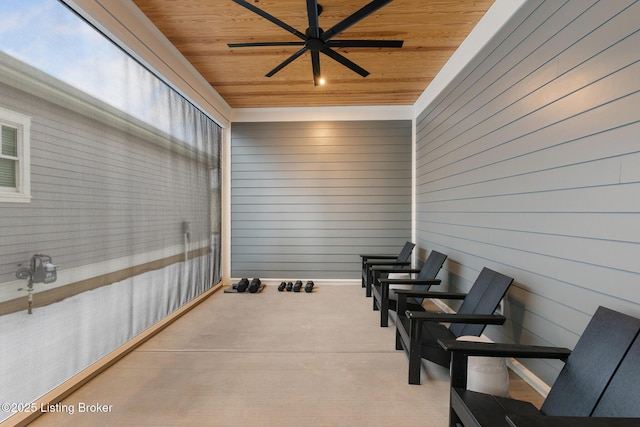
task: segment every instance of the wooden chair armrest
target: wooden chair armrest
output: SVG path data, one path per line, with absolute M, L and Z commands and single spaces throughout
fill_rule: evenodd
M 398 255 L 386 254 L 361 254 L 359 256 L 364 259 L 362 260 L 373 259 L 393 259 L 397 258 Z
M 438 292 L 428 291 L 424 291 L 408 289 L 398 289 L 393 291 L 398 295 L 404 295 L 410 297 L 428 298 L 451 299 L 456 299 L 461 300 L 465 298 L 467 294 L 465 293 Z
M 411 261 L 400 262 L 393 260 L 374 260 L 372 261 L 367 261 L 366 263 L 370 268 L 374 268 L 377 266 L 406 266 L 411 265 Z M 385 267 L 388 268 L 390 267 Z
M 417 321 L 440 322 L 455 323 L 478 324 L 485 324 L 502 325 L 506 320 L 505 316 L 492 314 L 488 315 L 482 314 L 462 314 L 438 312 L 411 311 L 407 310 L 405 314 L 409 319 Z
M 565 360 L 571 352 L 569 348 L 526 345 L 515 344 L 497 343 L 474 342 L 455 340 L 445 340 L 439 339 L 438 343 L 444 350 L 456 353 L 462 353 L 468 356 L 505 357 L 528 358 L 535 358 L 558 359 Z
M 434 292 L 408 289 L 394 289 L 397 298 L 396 311 L 400 317 L 407 310 L 407 297 L 422 298 L 429 298 L 452 299 L 462 300 L 466 297 L 465 293 Z
M 447 351 L 451 352 L 451 362 L 450 369 L 451 387 L 466 389 L 467 383 L 468 356 L 501 357 L 530 358 L 560 359 L 566 361 L 572 350 L 566 348 L 512 344 L 472 342 L 438 339 L 438 344 Z
M 640 418 L 624 418 L 602 417 L 576 417 L 554 416 L 546 416 L 542 415 L 533 417 L 518 415 L 506 415 L 506 421 L 512 427 L 631 427 L 640 425 Z
M 397 285 L 401 284 L 420 285 L 441 285 L 441 279 L 397 279 L 381 278 L 377 280 L 383 285 Z
M 377 272 L 395 273 L 393 272 L 401 273 L 419 273 L 420 271 L 419 269 L 415 269 L 399 268 L 391 266 L 390 267 L 391 263 L 386 265 L 371 265 L 371 270 Z M 393 265 L 403 266 L 404 265 L 410 265 L 403 263 L 397 263 Z

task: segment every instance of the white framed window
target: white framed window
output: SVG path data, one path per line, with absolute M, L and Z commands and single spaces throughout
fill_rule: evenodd
M 31 197 L 30 190 L 30 133 L 31 117 L 8 110 L 0 107 L 0 202 L 30 202 Z

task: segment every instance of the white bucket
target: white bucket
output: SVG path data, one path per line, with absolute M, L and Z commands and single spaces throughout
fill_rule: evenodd
M 491 357 L 469 356 L 468 360 L 467 381 L 467 389 L 470 390 L 500 396 L 508 396 L 509 388 L 509 377 L 505 358 L 499 357 Z M 485 337 L 469 336 L 462 336 L 457 339 L 461 341 L 484 342 L 492 342 Z

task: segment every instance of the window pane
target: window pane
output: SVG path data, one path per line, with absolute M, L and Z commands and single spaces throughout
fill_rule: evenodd
M 15 166 L 16 161 L 5 159 L 0 159 L 0 187 L 16 187 Z
M 6 156 L 10 156 L 17 157 L 17 129 L 5 126 L 2 126 L 2 145 L 1 143 L 2 150 L 2 154 Z

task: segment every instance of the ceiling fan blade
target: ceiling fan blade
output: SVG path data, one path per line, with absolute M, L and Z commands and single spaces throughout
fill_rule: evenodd
M 329 48 L 325 47 L 320 51 L 323 53 L 357 73 L 363 77 L 367 77 L 370 73 L 345 57 Z
M 303 47 L 303 48 L 299 50 L 284 61 L 264 76 L 267 77 L 271 77 L 286 66 L 292 62 L 300 56 L 305 52 L 307 51 L 307 47 Z
M 348 48 L 352 47 L 361 48 L 401 48 L 403 45 L 403 40 L 331 40 L 326 43 L 327 46 L 335 48 Z
M 302 42 L 261 42 L 239 43 L 228 43 L 228 47 L 232 48 L 249 47 L 276 46 L 302 46 L 306 43 Z
M 280 20 L 264 11 L 258 8 L 252 4 L 244 0 L 231 0 L 239 5 L 244 7 L 249 10 L 257 14 L 275 24 L 305 41 L 306 38 L 305 34 L 299 31 Z
M 307 0 L 307 10 L 309 25 L 308 33 L 309 37 L 315 38 L 319 38 L 320 35 L 318 6 L 317 4 L 317 0 Z
M 314 86 L 318 86 L 319 85 L 321 76 L 320 71 L 320 65 L 319 52 L 317 51 L 311 51 L 312 64 L 313 74 L 313 80 Z
M 394 0 L 374 0 L 351 15 L 321 34 L 321 39 L 325 42 L 329 41 L 332 38 L 341 33 L 351 26 L 368 16 L 389 3 Z

